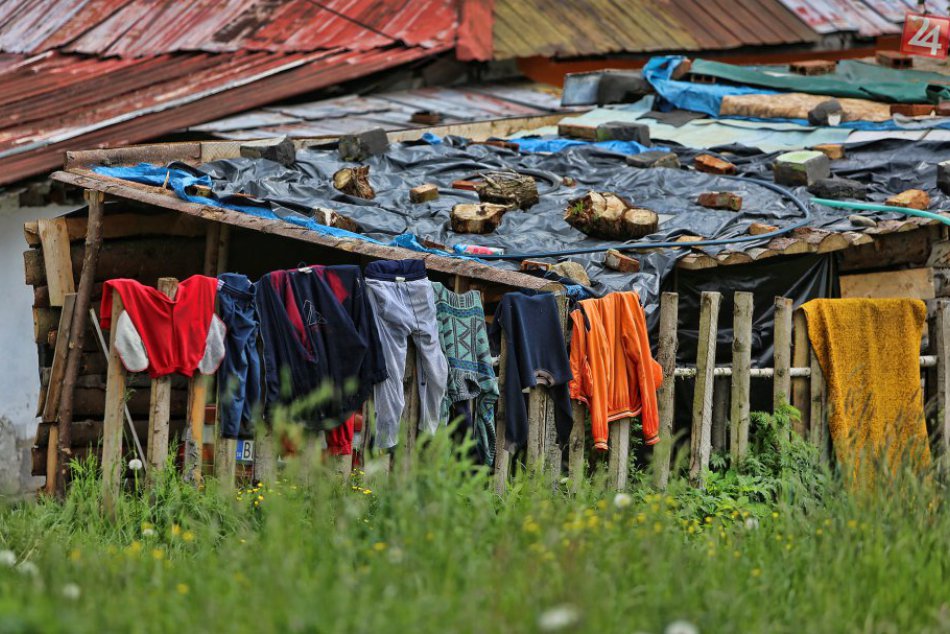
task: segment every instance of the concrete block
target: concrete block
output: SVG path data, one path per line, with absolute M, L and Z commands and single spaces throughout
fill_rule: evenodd
M 834 73 L 836 69 L 836 61 L 830 60 L 807 60 L 803 61 L 790 63 L 789 68 L 790 72 L 801 75 L 822 75 Z
M 719 209 L 735 211 L 740 211 L 742 206 L 743 201 L 742 197 L 732 192 L 704 192 L 698 196 L 698 204 L 705 207 L 713 209 Z
M 292 141 L 285 137 L 278 139 L 267 139 L 259 141 L 253 141 L 241 145 L 240 149 L 240 153 L 242 157 L 254 159 L 264 159 L 273 161 L 289 167 L 295 162 L 296 154 L 296 150 Z
M 613 249 L 611 249 L 606 252 L 604 264 L 606 267 L 619 272 L 630 273 L 635 273 L 640 271 L 640 261 Z
M 638 101 L 643 97 L 653 92 L 653 88 L 642 76 L 641 71 L 612 70 L 603 73 L 600 79 L 597 90 L 597 101 L 599 105 L 619 103 L 630 103 Z
M 897 103 L 893 104 L 890 104 L 890 114 L 892 115 L 898 114 L 909 117 L 915 117 L 930 116 L 934 111 L 934 106 L 931 104 L 910 104 Z
M 808 121 L 810 125 L 817 126 L 836 126 L 841 122 L 843 115 L 843 110 L 839 102 L 834 99 L 830 99 L 820 103 L 808 112 Z
M 708 154 L 700 154 L 694 158 L 694 168 L 698 171 L 715 174 L 736 174 L 736 166 L 732 163 Z
M 835 199 L 857 199 L 864 200 L 867 196 L 867 189 L 866 185 L 858 181 L 842 178 L 827 178 L 818 180 L 808 186 L 808 191 L 815 196 L 820 198 Z
M 937 166 L 937 185 L 940 190 L 946 194 L 950 194 L 950 160 L 939 163 Z
M 410 201 L 414 203 L 421 203 L 437 199 L 439 196 L 438 186 L 434 184 L 424 184 L 411 189 L 409 193 Z
M 887 199 L 885 204 L 892 206 L 917 209 L 918 210 L 927 210 L 930 206 L 930 197 L 925 191 L 917 189 L 911 189 L 900 193 Z
M 913 67 L 913 57 L 894 51 L 876 51 L 876 60 L 879 65 L 891 68 L 905 69 Z
M 339 141 L 338 149 L 341 160 L 351 162 L 360 162 L 371 156 L 383 154 L 388 150 L 389 144 L 386 132 L 381 128 L 375 128 L 356 134 L 342 136 Z
M 604 141 L 614 140 L 625 141 L 633 141 L 646 146 L 652 145 L 650 137 L 650 129 L 648 125 L 639 123 L 616 121 L 599 124 L 596 129 L 597 141 Z
M 626 161 L 628 165 L 641 169 L 663 167 L 678 169 L 681 166 L 677 155 L 671 152 L 656 150 L 649 151 L 627 156 Z
M 829 159 L 823 152 L 803 150 L 781 154 L 776 158 L 774 166 L 774 179 L 777 184 L 789 186 L 808 186 L 821 179 L 831 178 L 830 163 Z

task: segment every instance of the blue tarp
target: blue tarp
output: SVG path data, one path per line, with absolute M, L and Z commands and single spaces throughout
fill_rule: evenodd
M 517 143 L 521 151 L 528 152 L 558 152 L 570 147 L 585 145 L 590 145 L 625 155 L 636 154 L 647 151 L 658 150 L 668 151 L 668 147 L 656 146 L 648 147 L 633 141 L 607 141 L 595 142 L 557 137 L 520 137 L 511 141 Z

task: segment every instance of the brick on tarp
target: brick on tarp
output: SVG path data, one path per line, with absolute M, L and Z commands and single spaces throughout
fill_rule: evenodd
M 896 68 L 901 69 L 913 67 L 913 57 L 894 51 L 876 51 L 876 60 L 879 65 L 891 68 Z
M 642 169 L 664 167 L 677 169 L 681 166 L 677 155 L 671 152 L 659 150 L 653 150 L 637 154 L 629 155 L 626 158 L 627 164 L 633 167 Z
M 434 184 L 428 183 L 412 188 L 409 193 L 410 201 L 414 203 L 421 203 L 437 199 L 439 196 L 438 186 Z
M 936 178 L 937 182 L 937 187 L 946 194 L 950 194 L 950 160 L 939 163 L 937 166 L 937 174 Z
M 887 199 L 885 204 L 893 206 L 923 210 L 927 210 L 930 206 L 930 197 L 925 191 L 917 189 L 911 189 L 900 193 Z
M 820 144 L 815 146 L 811 149 L 824 153 L 831 160 L 839 160 L 845 158 L 845 151 L 843 145 L 837 144 Z
M 650 129 L 648 125 L 640 123 L 616 121 L 612 121 L 598 125 L 596 129 L 597 141 L 609 141 L 613 140 L 622 141 L 633 141 L 645 146 L 652 145 L 650 137 Z
M 862 199 L 866 199 L 867 195 L 867 189 L 866 185 L 856 180 L 841 178 L 827 178 L 817 180 L 808 186 L 808 191 L 815 196 L 819 198 L 836 199 L 836 200 L 849 198 Z
M 727 192 L 722 191 L 718 192 L 705 192 L 700 194 L 697 203 L 702 206 L 713 209 L 719 209 L 735 211 L 740 211 L 742 206 L 743 201 L 742 197 L 732 192 Z
M 355 134 L 341 136 L 339 140 L 338 149 L 341 160 L 349 162 L 360 162 L 371 156 L 383 154 L 388 150 L 389 144 L 387 133 L 381 128 L 375 128 Z
M 787 152 L 776 157 L 774 165 L 774 178 L 775 182 L 782 185 L 791 186 L 811 185 L 817 180 L 830 178 L 830 160 L 825 154 L 819 151 L 802 150 L 804 151 Z
M 833 60 L 807 60 L 803 61 L 789 63 L 789 69 L 791 73 L 802 75 L 823 75 L 835 72 L 837 63 Z
M 939 101 L 935 108 L 935 115 L 942 117 L 946 117 L 950 116 L 950 101 Z
M 918 104 L 913 104 L 895 103 L 890 105 L 890 111 L 891 115 L 899 114 L 904 116 L 913 117 L 930 116 L 934 111 L 934 105 L 922 103 Z
M 563 121 L 558 124 L 558 135 L 562 137 L 585 139 L 586 140 L 596 140 L 597 130 L 596 126 L 589 125 L 567 121 Z
M 619 272 L 628 273 L 637 273 L 640 269 L 640 264 L 639 260 L 624 254 L 614 249 L 606 251 L 604 264 L 606 267 Z
M 240 155 L 245 158 L 270 160 L 281 164 L 288 167 L 294 164 L 296 157 L 296 150 L 292 141 L 285 137 L 277 139 L 267 139 L 243 143 L 240 147 Z
M 758 222 L 752 222 L 747 229 L 747 234 L 755 236 L 770 233 L 778 230 L 777 226 L 770 225 Z
M 736 166 L 730 162 L 708 154 L 700 154 L 694 158 L 694 167 L 697 171 L 715 174 L 736 174 Z

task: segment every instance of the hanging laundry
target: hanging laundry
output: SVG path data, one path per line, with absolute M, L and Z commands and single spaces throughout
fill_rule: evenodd
M 328 454 L 336 456 L 351 455 L 353 451 L 354 428 L 357 417 L 361 418 L 362 414 L 358 411 L 352 415 L 342 424 L 325 432 L 325 437 Z
M 382 358 L 379 350 L 372 350 L 373 343 L 378 341 L 374 319 L 363 292 L 363 281 L 356 266 L 314 267 L 268 273 L 256 283 L 256 300 L 263 343 L 265 382 L 265 400 L 268 410 L 279 404 L 288 404 L 312 396 L 320 387 L 329 389 L 328 397 L 323 402 L 315 403 L 305 411 L 297 411 L 296 419 L 315 431 L 331 428 L 341 423 L 353 413 L 368 395 L 374 383 L 386 377 L 385 368 L 372 367 L 373 360 Z
M 526 446 L 528 426 L 527 393 L 531 388 L 540 385 L 548 387 L 555 406 L 555 423 L 559 443 L 564 444 L 568 440 L 572 423 L 568 384 L 572 377 L 568 355 L 555 298 L 551 293 L 532 294 L 529 290 L 505 294 L 497 308 L 490 333 L 497 346 L 503 331 L 507 342 L 504 391 L 506 427 L 506 448 L 511 452 Z
M 221 435 L 226 438 L 253 437 L 253 417 L 260 407 L 261 393 L 261 369 L 257 343 L 259 331 L 259 325 L 255 305 L 255 286 L 244 274 L 224 273 L 218 276 L 217 302 L 219 316 L 227 328 L 225 343 L 226 354 L 219 370 L 218 383 L 218 410 Z
M 806 314 L 809 338 L 822 370 L 828 390 L 829 417 L 828 425 L 837 459 L 850 475 L 853 484 L 873 482 L 878 459 L 886 456 L 888 466 L 894 472 L 906 464 L 919 469 L 927 468 L 931 460 L 921 392 L 919 354 L 926 309 L 924 302 L 910 299 L 819 299 L 808 302 L 801 307 Z
M 420 428 L 434 433 L 439 426 L 442 400 L 445 395 L 448 376 L 448 364 L 440 345 L 433 290 L 427 278 L 424 262 L 420 260 L 373 261 L 364 270 L 368 294 L 375 311 L 389 378 L 375 387 L 375 401 L 377 420 L 376 447 L 387 450 L 398 444 L 399 426 L 405 403 L 403 388 L 408 340 L 411 336 L 416 349 L 418 384 L 420 399 Z
M 225 355 L 224 342 L 226 329 L 222 321 L 215 315 L 215 299 L 218 282 L 215 278 L 198 275 L 180 281 L 174 300 L 157 290 L 130 279 L 115 279 L 104 282 L 100 313 L 100 322 L 103 329 L 115 328 L 115 347 L 127 372 L 147 372 L 154 378 L 177 373 L 190 377 L 197 371 L 203 374 L 213 374 L 217 369 Z M 113 325 L 112 318 L 113 292 L 118 293 L 125 308 Z
M 499 395 L 498 383 L 494 371 L 480 293 L 474 290 L 460 295 L 450 291 L 441 283 L 433 282 L 440 343 L 448 362 L 448 378 L 446 394 L 442 401 L 440 419 L 449 420 L 455 417 L 450 411 L 453 404 L 475 399 L 474 417 L 466 410 L 479 457 L 483 464 L 492 466 L 495 448 L 495 433 L 494 420 L 495 408 Z
M 603 298 L 584 300 L 578 303 L 578 309 L 571 314 L 572 328 L 570 360 L 573 377 L 570 385 L 571 398 L 585 403 L 589 409 L 595 450 L 608 451 L 608 424 L 614 421 L 640 415 L 645 444 L 652 445 L 659 441 L 659 419 L 656 392 L 663 379 L 662 370 L 651 354 L 645 317 L 638 294 L 634 292 L 611 293 Z

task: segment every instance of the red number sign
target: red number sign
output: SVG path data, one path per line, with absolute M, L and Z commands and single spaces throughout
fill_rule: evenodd
M 938 58 L 947 58 L 950 44 L 950 18 L 931 15 L 907 14 L 905 18 L 904 27 L 901 42 L 901 52 L 906 54 Z

